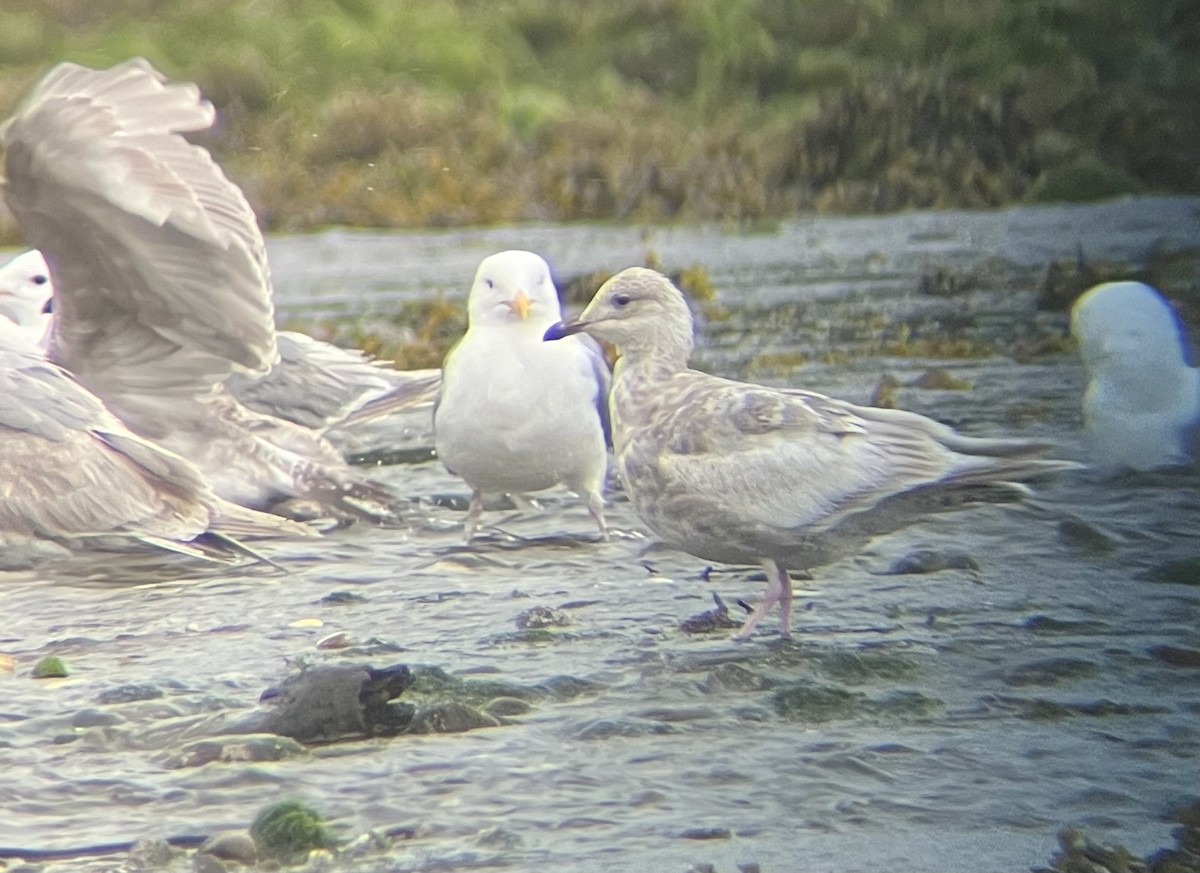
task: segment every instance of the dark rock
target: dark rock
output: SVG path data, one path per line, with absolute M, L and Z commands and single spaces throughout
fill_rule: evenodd
M 712 592 L 715 608 L 687 618 L 681 623 L 680 628 L 684 633 L 695 634 L 739 627 L 740 623 L 730 617 L 728 607 L 716 592 Z
M 544 606 L 534 606 L 519 613 L 514 620 L 518 630 L 527 630 L 544 629 L 554 627 L 563 627 L 571 624 L 571 618 L 563 611 Z
M 480 728 L 497 727 L 502 723 L 496 718 L 480 712 L 462 703 L 451 701 L 434 705 L 418 711 L 413 718 L 408 730 L 412 733 L 457 733 Z
M 1149 647 L 1147 651 L 1154 658 L 1175 667 L 1192 668 L 1200 668 L 1200 650 L 1163 644 Z
M 71 722 L 72 727 L 79 728 L 110 726 L 122 723 L 126 720 L 115 713 L 92 709 L 86 709 L 78 712 L 72 717 Z
M 293 739 L 272 734 L 255 734 L 200 740 L 188 743 L 166 754 L 163 766 L 169 769 L 197 767 L 216 761 L 227 763 L 278 761 L 309 754 L 305 747 Z
M 293 738 L 304 742 L 327 741 L 351 737 L 395 735 L 407 728 L 412 714 L 410 709 L 392 702 L 414 683 L 413 676 L 408 667 L 401 665 L 379 668 L 330 665 L 306 668 L 277 686 L 264 692 L 259 701 L 270 705 L 248 721 L 256 730 Z M 249 723 L 244 721 L 234 726 L 234 730 L 245 731 Z
M 970 555 L 963 552 L 929 549 L 918 549 L 909 553 L 892 564 L 883 575 L 927 574 L 947 569 L 966 569 L 980 572 L 980 566 Z
M 737 664 L 726 663 L 717 665 L 708 675 L 701 685 L 702 689 L 709 693 L 727 691 L 761 691 L 769 686 L 769 680 L 765 677 Z
M 104 690 L 97 697 L 97 702 L 104 705 L 113 705 L 162 698 L 164 694 L 163 690 L 157 685 L 144 683 L 142 684 L 127 684 Z
M 1004 672 L 1003 680 L 1006 684 L 1016 687 L 1031 686 L 1048 686 L 1055 685 L 1062 681 L 1090 677 L 1099 672 L 1099 665 L 1083 659 L 1063 658 L 1051 658 L 1028 663 Z
M 1200 585 L 1200 556 L 1166 562 L 1142 574 L 1140 578 L 1146 581 L 1165 584 L 1176 584 L 1194 586 Z
M 865 695 L 839 688 L 805 681 L 791 684 L 777 689 L 772 698 L 776 710 L 781 716 L 812 723 L 818 723 L 854 717 L 860 712 Z
M 1090 554 L 1103 554 L 1113 551 L 1116 547 L 1115 540 L 1093 525 L 1080 519 L 1067 519 L 1060 522 L 1058 526 L 1059 539 L 1071 548 L 1075 548 Z
M 697 827 L 685 829 L 679 835 L 683 839 L 701 840 L 732 839 L 732 833 L 729 828 L 709 828 Z

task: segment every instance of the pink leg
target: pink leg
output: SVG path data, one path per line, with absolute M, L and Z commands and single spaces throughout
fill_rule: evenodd
M 465 542 L 469 543 L 478 531 L 481 516 L 483 509 L 483 497 L 481 489 L 475 489 L 472 493 L 469 505 L 466 525 L 465 538 Z
M 777 602 L 780 603 L 781 613 L 780 631 L 782 639 L 790 638 L 790 617 L 793 598 L 792 583 L 786 571 L 775 560 L 763 559 L 762 564 L 767 576 L 767 587 L 762 600 L 733 637 L 734 640 L 743 641 L 749 638 L 755 627 Z
M 587 495 L 587 506 L 589 513 L 598 525 L 602 541 L 608 542 L 609 538 L 608 532 L 604 515 L 604 502 L 602 497 L 598 493 L 592 492 Z

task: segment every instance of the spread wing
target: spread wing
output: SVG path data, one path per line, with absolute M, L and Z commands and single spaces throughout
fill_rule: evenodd
M 29 242 L 46 256 L 56 292 L 56 326 L 51 348 L 56 359 L 99 393 L 195 393 L 217 384 L 233 371 L 265 372 L 276 358 L 271 292 L 262 237 L 245 197 L 223 174 L 205 150 L 187 142 L 180 133 L 209 128 L 215 113 L 192 85 L 169 85 L 145 60 L 136 59 L 102 72 L 67 63 L 54 67 L 0 132 L 5 151 L 6 199 Z
M 66 539 L 109 533 L 173 540 L 189 540 L 209 527 L 210 512 L 196 496 L 212 496 L 193 465 L 131 434 L 91 395 L 62 370 L 34 355 L 0 350 L 0 491 L 0 530 Z

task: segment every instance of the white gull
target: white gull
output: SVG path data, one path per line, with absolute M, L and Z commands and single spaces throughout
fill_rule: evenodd
M 468 298 L 468 330 L 445 357 L 441 393 L 434 411 L 435 446 L 443 464 L 472 488 L 465 538 L 470 540 L 478 528 L 484 491 L 523 494 L 563 484 L 583 497 L 602 534 L 606 536 L 602 493 L 607 464 L 605 405 L 609 374 L 599 349 L 583 337 L 555 345 L 542 342 L 544 332 L 561 318 L 559 299 L 545 260 L 527 251 L 504 251 L 485 258 L 478 267 Z
M 1089 376 L 1082 404 L 1090 461 L 1101 468 L 1145 470 L 1184 463 L 1190 458 L 1200 414 L 1200 371 L 1187 363 L 1181 324 L 1172 308 L 1154 288 L 1139 282 L 1125 281 L 1099 284 L 1080 296 L 1071 309 L 1071 329 Z

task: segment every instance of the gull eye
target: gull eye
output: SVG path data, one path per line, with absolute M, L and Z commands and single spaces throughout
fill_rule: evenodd
M 494 282 L 489 277 L 484 279 L 485 284 L 488 289 L 494 289 Z
M 32 282 L 36 285 L 42 285 L 49 281 L 48 276 L 43 274 L 39 274 L 32 277 Z
M 619 308 L 622 308 L 628 305 L 632 299 L 629 294 L 618 294 L 613 296 L 612 301 L 615 306 Z

